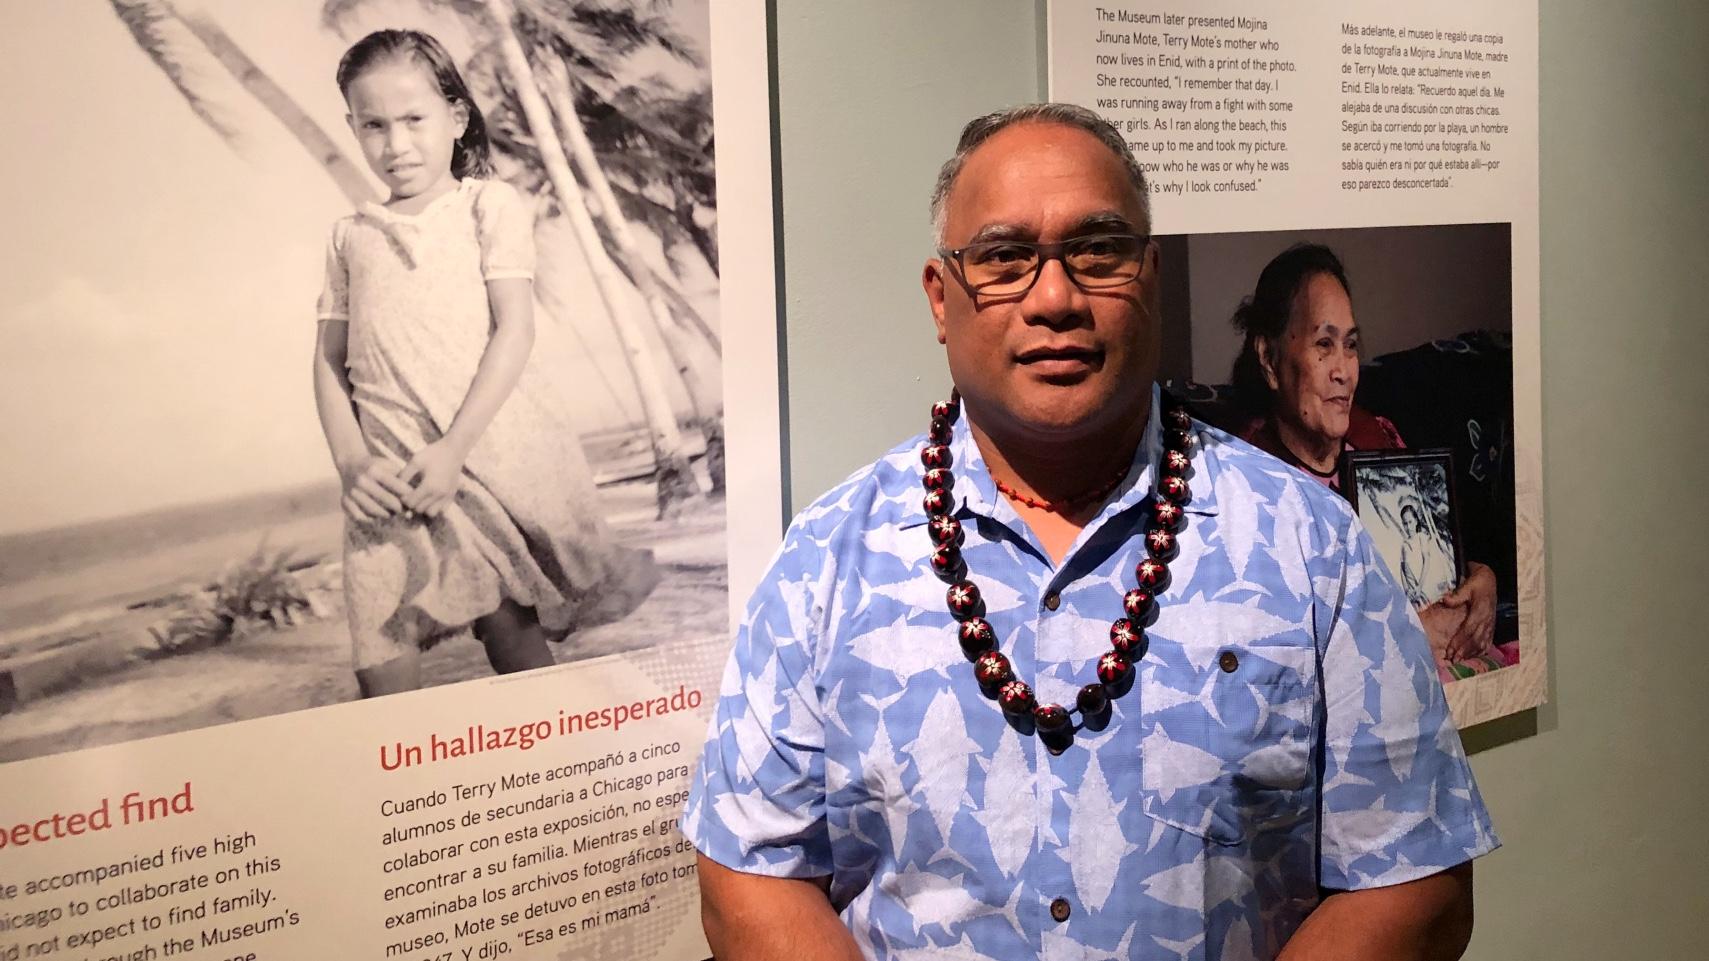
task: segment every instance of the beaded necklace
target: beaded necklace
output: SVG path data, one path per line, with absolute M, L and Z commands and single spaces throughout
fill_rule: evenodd
M 935 547 L 929 561 L 934 574 L 949 584 L 945 600 L 958 625 L 958 641 L 965 655 L 973 662 L 975 676 L 986 696 L 995 698 L 1005 715 L 1024 724 L 1029 718 L 1036 732 L 1053 752 L 1060 753 L 1073 733 L 1070 710 L 1057 703 L 1039 704 L 1031 686 L 1017 678 L 1007 657 L 996 649 L 996 633 L 986 618 L 979 589 L 971 580 L 960 550 L 965 534 L 954 515 L 952 456 L 948 446 L 960 408 L 958 395 L 952 391 L 951 400 L 934 404 L 927 442 L 921 452 L 928 530 Z M 1113 621 L 1109 632 L 1112 649 L 1099 657 L 1096 669 L 1098 680 L 1079 689 L 1075 705 L 1082 719 L 1101 716 L 1131 684 L 1132 665 L 1144 657 L 1149 643 L 1144 631 L 1156 612 L 1156 596 L 1168 587 L 1168 565 L 1178 552 L 1177 535 L 1185 520 L 1184 505 L 1189 502 L 1191 415 L 1171 396 L 1164 393 L 1161 418 L 1166 434 L 1155 487 L 1147 505 L 1146 556 L 1136 567 L 1137 586 L 1123 595 L 1124 616 Z M 1021 500 L 1031 506 L 1056 510 L 1052 505 Z M 1100 491 L 1106 496 L 1122 477 Z

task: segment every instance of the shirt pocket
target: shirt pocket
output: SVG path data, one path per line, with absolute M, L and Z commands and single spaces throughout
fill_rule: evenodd
M 1221 845 L 1241 844 L 1264 832 L 1289 830 L 1313 818 L 1315 810 L 1315 732 L 1318 710 L 1317 664 L 1313 647 L 1226 643 L 1192 658 L 1177 647 L 1172 657 L 1142 659 L 1137 679 L 1141 718 L 1141 804 L 1147 816 Z

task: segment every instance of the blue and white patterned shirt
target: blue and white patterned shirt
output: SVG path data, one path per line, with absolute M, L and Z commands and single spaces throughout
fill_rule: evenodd
M 1356 517 L 1337 495 L 1245 443 L 1195 422 L 1191 504 L 1147 652 L 1102 731 L 1082 730 L 1062 755 L 1014 729 L 976 683 L 929 559 L 918 437 L 847 480 L 799 515 L 742 622 L 681 827 L 702 854 L 737 871 L 781 877 L 831 877 L 830 899 L 869 958 L 1156 959 L 1219 961 L 1273 957 L 1319 901 L 1319 890 L 1384 886 L 1432 874 L 1492 850 L 1498 843 L 1461 748 L 1421 626 Z M 965 558 L 1003 650 L 1041 701 L 1069 705 L 1090 680 L 1143 552 L 1144 507 L 1162 445 L 1156 404 L 1128 479 L 1057 566 L 996 488 L 963 421 L 952 441 Z

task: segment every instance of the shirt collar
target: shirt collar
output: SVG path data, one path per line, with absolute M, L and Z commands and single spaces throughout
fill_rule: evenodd
M 950 444 L 957 516 L 982 516 L 1009 525 L 1019 524 L 1019 517 L 1007 499 L 1000 496 L 965 419 L 959 417 L 953 426 Z M 1082 538 L 1110 519 L 1139 505 L 1152 491 L 1163 444 L 1160 409 L 1161 389 L 1154 384 L 1146 429 L 1124 481 L 1110 497 L 1101 511 L 1087 524 Z M 1215 492 L 1218 457 L 1211 447 L 1215 440 L 1204 423 L 1194 420 L 1192 427 L 1194 438 L 1191 454 L 1193 470 L 1189 481 L 1193 499 L 1185 506 L 1186 512 L 1198 515 L 1216 515 Z M 899 525 L 902 530 L 925 524 L 928 520 L 923 504 L 925 491 L 922 486 L 919 497 L 911 499 Z

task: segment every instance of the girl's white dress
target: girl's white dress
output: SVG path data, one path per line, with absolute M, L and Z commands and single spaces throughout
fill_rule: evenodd
M 565 392 L 536 354 L 466 461 L 460 490 L 440 516 L 367 523 L 345 520 L 344 584 L 357 668 L 376 666 L 464 629 L 508 598 L 533 609 L 551 636 L 629 613 L 657 581 L 648 555 L 609 544 Z M 334 224 L 328 252 L 326 282 L 316 311 L 321 321 L 348 321 L 348 371 L 357 418 L 371 451 L 401 466 L 449 427 L 468 390 L 493 330 L 486 281 L 533 277 L 533 217 L 519 194 L 505 182 L 467 178 L 415 215 L 398 214 L 372 202 Z

